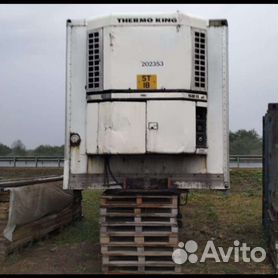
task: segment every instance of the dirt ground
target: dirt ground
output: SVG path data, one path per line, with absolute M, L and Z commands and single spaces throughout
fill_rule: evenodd
M 179 240 L 183 242 L 190 240 L 195 240 L 199 247 L 196 254 L 200 257 L 207 241 L 212 239 L 216 247 L 223 247 L 226 251 L 228 247 L 232 247 L 235 240 L 245 243 L 252 248 L 259 246 L 266 249 L 261 223 L 262 172 L 256 169 L 231 170 L 231 188 L 230 193 L 202 191 L 193 191 L 189 193 L 187 206 L 182 206 L 183 226 L 180 230 Z M 53 234 L 48 239 L 30 244 L 29 246 L 10 255 L 0 265 L 0 274 L 67 274 L 74 273 L 78 274 L 101 273 L 101 260 L 99 240 L 99 199 L 102 192 L 83 191 L 83 220 L 70 225 L 60 233 Z M 231 259 L 228 263 L 217 263 L 212 259 L 205 262 L 192 264 L 187 261 L 183 266 L 183 273 L 196 274 L 272 274 L 273 270 L 268 257 L 262 263 L 244 263 L 240 257 L 240 262 L 235 262 Z M 0 171 L 0 179 L 55 174 L 62 174 L 62 169 L 2 169 Z
M 101 269 L 101 261 L 99 244 L 85 242 L 60 245 L 56 244 L 55 240 L 44 240 L 26 248 L 20 252 L 15 253 L 10 255 L 8 259 L 0 266 L 0 274 L 50 274 L 95 273 L 100 273 Z

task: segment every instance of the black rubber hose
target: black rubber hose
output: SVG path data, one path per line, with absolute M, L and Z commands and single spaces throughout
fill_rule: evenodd
M 110 165 L 110 156 L 106 156 L 105 159 L 105 172 L 108 168 L 108 171 L 112 178 L 114 182 L 118 185 L 124 186 L 123 185 L 123 183 L 121 183 L 117 180 L 112 171 Z M 111 185 L 115 185 L 113 184 L 109 184 L 109 177 L 107 174 L 108 180 L 108 184 Z

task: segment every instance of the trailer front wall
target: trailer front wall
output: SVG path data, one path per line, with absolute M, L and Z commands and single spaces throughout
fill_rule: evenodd
M 171 96 L 179 98 L 190 95 L 192 99 L 176 100 L 140 100 L 140 107 L 145 106 L 145 114 L 138 108 L 119 109 L 125 111 L 138 111 L 138 115 L 132 119 L 128 115 L 122 118 L 122 124 L 118 126 L 118 130 L 122 129 L 120 133 L 115 133 L 117 125 L 112 117 L 113 113 L 107 113 L 107 120 L 101 123 L 97 121 L 100 114 L 105 118 L 106 112 L 119 105 L 110 101 L 104 102 L 86 102 L 86 67 L 87 63 L 86 48 L 88 25 L 87 21 L 69 21 L 67 27 L 67 51 L 66 130 L 64 180 L 64 189 L 101 188 L 103 183 L 103 175 L 105 171 L 103 153 L 117 153 L 110 156 L 110 165 L 114 175 L 122 181 L 125 177 L 144 178 L 171 178 L 174 184 L 183 189 L 191 188 L 220 189 L 229 189 L 228 150 L 228 34 L 227 21 L 210 21 L 207 26 L 208 90 L 202 101 L 194 98 L 193 93 L 189 91 L 184 93 L 171 92 Z M 207 148 L 194 148 L 195 131 L 191 134 L 182 133 L 182 129 L 178 127 L 182 121 L 193 130 L 195 126 L 195 107 L 207 107 Z M 181 136 L 178 145 L 168 144 L 174 135 L 163 129 L 163 122 L 173 102 L 183 103 L 186 109 L 177 109 L 177 119 L 172 119 L 172 124 L 167 123 L 172 133 L 178 129 Z M 164 141 L 147 126 L 153 122 L 156 129 L 156 121 L 153 121 L 155 109 L 151 113 L 147 112 L 148 103 L 159 106 L 159 102 L 170 104 L 163 108 L 164 115 L 160 115 L 161 119 L 161 131 L 168 139 Z M 70 136 L 75 133 L 79 135 L 81 140 L 79 146 L 70 146 Z M 111 145 L 116 139 L 121 141 L 117 146 Z M 135 130 L 131 129 L 135 122 L 139 128 Z M 196 28 L 204 26 L 197 21 Z M 189 119 L 187 114 L 188 110 L 193 117 Z M 156 96 L 161 97 L 164 93 L 158 92 Z M 117 42 L 112 39 L 112 44 Z M 130 102 L 126 101 L 125 106 Z

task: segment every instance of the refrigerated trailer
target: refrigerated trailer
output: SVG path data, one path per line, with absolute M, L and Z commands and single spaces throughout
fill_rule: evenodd
M 205 20 L 178 12 L 166 14 L 143 14 L 113 15 L 95 18 L 90 20 L 67 20 L 66 78 L 66 118 L 64 180 L 64 189 L 82 190 L 88 188 L 109 188 L 113 186 L 129 189 L 136 187 L 144 189 L 176 188 L 181 190 L 196 189 L 214 189 L 225 190 L 229 189 L 229 176 L 228 163 L 229 145 L 228 96 L 229 92 L 228 77 L 228 27 L 227 20 Z

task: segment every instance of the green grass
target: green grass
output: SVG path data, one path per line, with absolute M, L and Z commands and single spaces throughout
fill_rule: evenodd
M 231 188 L 231 192 L 244 193 L 248 192 L 260 196 L 262 188 L 262 171 L 259 169 L 234 169 L 230 171 Z
M 216 246 L 227 248 L 233 245 L 234 240 L 245 242 L 251 247 L 260 246 L 266 248 L 266 244 L 263 234 L 261 221 L 262 201 L 262 171 L 259 169 L 234 169 L 230 171 L 231 188 L 229 194 L 225 194 L 219 191 L 203 191 L 193 190 L 189 193 L 187 205 L 182 206 L 183 222 L 183 227 L 180 231 L 179 240 L 185 242 L 190 239 L 197 241 L 200 247 L 204 247 L 207 241 L 213 238 Z M 58 245 L 73 244 L 84 242 L 93 243 L 99 243 L 99 202 L 102 191 L 94 191 L 86 190 L 82 192 L 83 198 L 83 220 L 75 223 L 53 238 L 54 242 Z M 273 272 L 270 261 L 266 260 L 260 264 L 252 263 L 237 263 L 233 262 L 225 263 L 217 263 L 209 261 L 204 263 L 190 264 L 186 263 L 183 269 L 184 273 L 191 274 L 234 274 L 238 273 L 243 274 L 252 274 L 267 273 L 271 274 Z M 91 273 L 88 265 L 81 263 L 75 266 L 78 273 Z
M 87 190 L 83 192 L 82 208 L 84 217 L 81 221 L 76 222 L 67 228 L 64 232 L 60 234 L 55 237 L 55 243 L 60 244 L 66 244 L 79 243 L 85 241 L 95 243 L 99 242 L 99 201 L 102 191 L 91 191 Z
M 231 185 L 230 194 L 226 196 L 223 192 L 211 191 L 190 191 L 188 199 L 188 205 L 182 207 L 183 221 L 184 225 L 180 235 L 180 241 L 185 242 L 190 239 L 197 241 L 202 250 L 208 240 L 213 238 L 216 246 L 227 248 L 233 245 L 234 240 L 238 240 L 242 243 L 244 242 L 252 248 L 258 246 L 268 249 L 264 238 L 261 221 L 262 199 L 262 171 L 259 169 L 238 169 L 230 171 Z M 203 265 L 193 265 L 187 264 L 184 268 L 184 273 L 203 273 L 232 274 L 239 273 L 243 274 L 252 273 L 272 273 L 272 267 L 267 259 L 263 262 L 258 264 L 254 263 L 237 263 L 233 262 L 225 263 L 216 263 L 210 260 Z
M 190 191 L 188 199 L 188 204 L 182 207 L 184 228 L 180 236 L 186 235 L 187 227 L 192 231 L 196 233 L 200 232 L 201 236 L 197 238 L 201 241 L 210 237 L 219 238 L 223 244 L 228 246 L 236 239 L 244 240 L 252 245 L 261 245 L 265 247 L 261 223 L 261 189 L 262 175 L 261 170 L 245 169 L 231 170 L 231 187 L 230 194 L 226 196 L 223 192 L 215 191 Z M 95 243 L 99 242 L 99 200 L 101 195 L 101 191 L 94 191 L 86 190 L 82 192 L 83 198 L 83 220 L 75 223 L 67 228 L 64 232 L 56 236 L 55 240 L 57 244 L 74 243 L 85 241 Z

